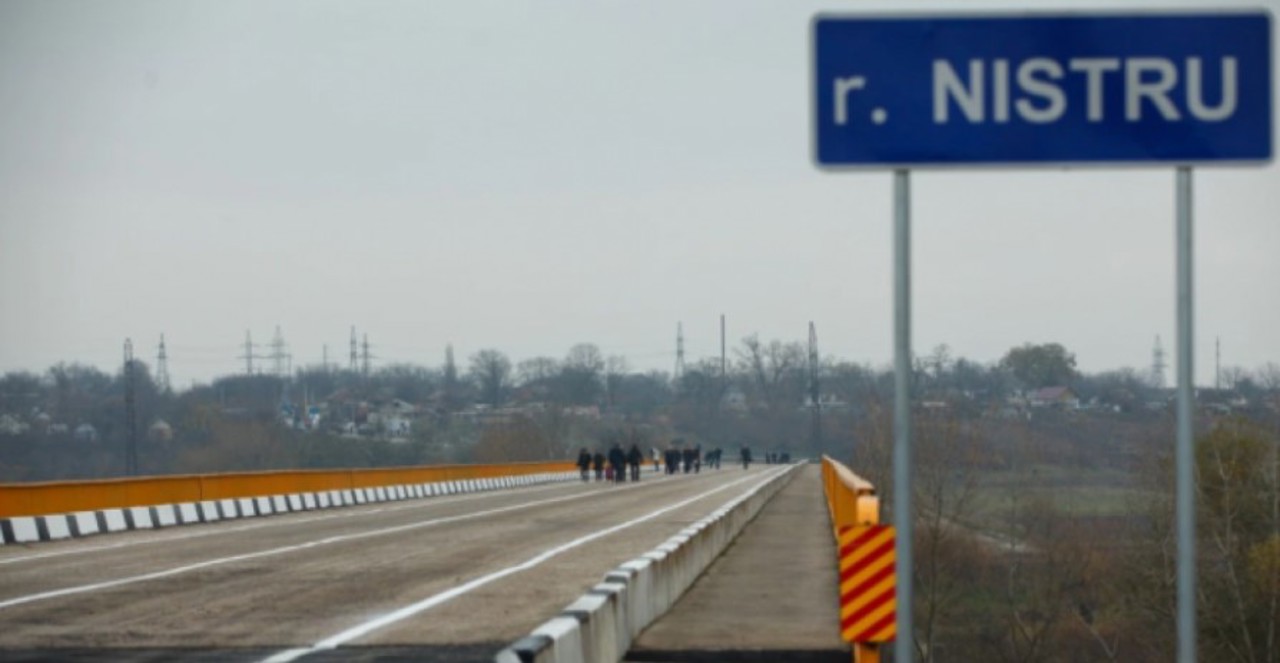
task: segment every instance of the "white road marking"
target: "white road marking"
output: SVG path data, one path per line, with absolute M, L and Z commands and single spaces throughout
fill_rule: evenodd
M 380 536 L 443 524 L 468 520 L 565 501 L 596 497 L 599 493 L 592 491 L 582 493 L 440 518 L 351 534 L 333 536 L 298 544 L 209 560 L 161 571 L 33 594 L 0 601 L 0 610 L 37 601 L 113 588 L 125 585 L 168 577 L 230 563 L 290 553 L 336 543 Z M 649 486 L 650 484 L 632 484 L 612 490 L 629 490 Z
M 163 544 L 272 527 L 283 527 L 328 520 L 348 518 L 386 512 L 388 513 L 467 501 L 502 495 L 509 495 L 513 492 L 491 492 L 433 498 L 423 498 L 425 501 L 354 510 L 333 511 L 319 515 L 285 519 L 276 518 L 259 521 L 249 525 L 229 526 L 232 520 L 211 522 L 206 524 L 221 523 L 225 526 L 214 529 L 163 536 L 67 550 L 52 551 L 12 558 L 0 558 L 0 566 L 27 561 L 35 561 L 69 555 L 90 553 L 151 544 Z M 568 482 L 524 488 L 521 493 L 541 492 L 567 486 Z
M 259 663 L 287 663 L 319 651 L 334 649 L 341 645 L 418 614 L 504 577 L 533 568 L 556 556 L 595 540 L 653 519 L 664 514 L 759 477 L 748 476 L 614 526 L 578 538 L 545 551 L 519 564 L 474 579 L 372 620 L 367 621 L 306 647 L 283 650 L 265 659 Z M 789 468 L 770 470 L 753 490 L 763 485 Z

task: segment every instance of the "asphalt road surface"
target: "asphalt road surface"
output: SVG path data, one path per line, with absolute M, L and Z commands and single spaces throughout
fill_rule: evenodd
M 646 551 L 772 475 L 777 468 L 760 467 L 747 471 L 727 466 L 723 470 L 665 477 L 647 471 L 639 484 L 567 483 L 460 496 L 440 497 L 150 531 L 124 533 L 0 549 L 0 660 L 157 661 L 161 660 L 246 661 L 420 660 L 489 661 L 495 652 L 557 613 L 615 566 Z

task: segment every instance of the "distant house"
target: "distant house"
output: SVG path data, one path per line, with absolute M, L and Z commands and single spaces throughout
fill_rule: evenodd
M 1027 397 L 1028 404 L 1033 407 L 1051 407 L 1074 410 L 1080 408 L 1080 399 L 1069 387 L 1063 386 L 1045 387 L 1031 392 Z
M 172 440 L 173 436 L 173 429 L 167 422 L 161 419 L 157 419 L 148 430 L 148 437 L 151 441 L 162 442 L 167 442 Z
M 737 412 L 746 412 L 748 409 L 747 399 L 744 393 L 736 387 L 730 387 L 722 397 L 720 405 L 722 410 L 727 410 Z
M 20 435 L 28 430 L 28 425 L 22 422 L 12 415 L 0 415 L 0 434 L 9 435 Z
M 587 406 L 567 406 L 562 410 L 566 416 L 586 419 L 597 420 L 601 419 L 601 411 L 598 405 L 591 405 Z
M 82 442 L 96 442 L 98 438 L 98 434 L 95 427 L 88 423 L 84 423 L 76 427 L 74 434 L 75 440 Z
M 1237 392 L 1229 389 L 1197 389 L 1194 398 L 1198 405 L 1205 410 L 1221 415 L 1229 415 L 1236 411 L 1249 408 L 1251 404 L 1247 399 Z
M 822 393 L 819 397 L 819 403 L 822 410 L 827 410 L 846 409 L 849 405 L 841 399 L 838 394 L 830 393 Z M 801 410 L 813 410 L 815 406 L 811 396 L 805 395 Z

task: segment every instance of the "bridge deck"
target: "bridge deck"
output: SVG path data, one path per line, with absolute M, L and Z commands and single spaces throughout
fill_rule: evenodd
M 848 662 L 851 658 L 849 646 L 840 639 L 836 552 L 823 495 L 819 465 L 804 466 L 682 598 L 675 607 L 643 633 L 634 644 L 626 659 L 633 662 L 738 661 Z

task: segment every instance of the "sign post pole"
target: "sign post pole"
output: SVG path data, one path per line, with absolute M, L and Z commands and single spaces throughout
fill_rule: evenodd
M 1176 173 L 1177 365 L 1178 369 L 1177 404 L 1176 477 L 1177 565 L 1177 660 L 1181 663 L 1193 663 L 1196 659 L 1196 600 L 1194 470 L 1195 459 L 1192 420 L 1194 403 L 1193 386 L 1193 272 L 1192 175 L 1190 166 L 1179 166 Z
M 897 608 L 897 629 L 894 661 L 908 663 L 914 659 L 912 557 L 913 527 L 911 456 L 910 379 L 911 375 L 910 296 L 910 205 L 909 171 L 905 169 L 894 170 L 894 293 L 895 383 L 893 485 L 894 525 L 897 529 L 894 568 L 906 571 L 897 574 L 896 600 Z

